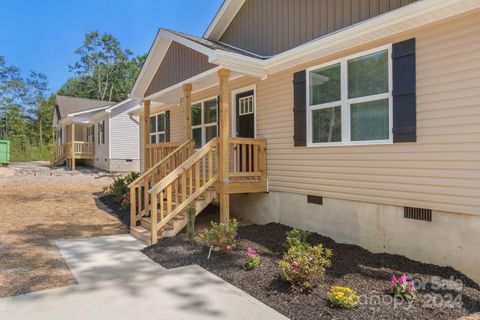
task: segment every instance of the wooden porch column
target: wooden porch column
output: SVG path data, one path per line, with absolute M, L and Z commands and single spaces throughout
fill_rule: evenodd
M 147 151 L 147 146 L 150 142 L 150 102 L 149 100 L 145 100 L 143 101 L 144 111 L 144 143 L 143 147 L 144 147 L 143 151 L 144 161 L 144 172 L 148 170 L 150 165 L 149 161 L 149 157 Z
M 71 160 L 71 170 L 74 171 L 75 171 L 75 126 L 73 122 L 72 121 L 71 128 L 71 143 L 72 141 L 71 148 L 72 155 Z
M 182 103 L 184 104 L 185 116 L 185 140 L 190 140 L 192 139 L 191 118 L 192 105 L 191 104 L 191 98 L 192 84 L 187 83 L 183 85 L 183 96 Z
M 220 166 L 218 173 L 218 179 L 220 183 L 220 222 L 228 222 L 230 218 L 229 194 L 224 191 L 225 184 L 229 182 L 229 145 L 231 133 L 230 126 L 230 110 L 231 106 L 230 99 L 230 87 L 229 82 L 230 70 L 226 69 L 222 69 L 218 71 L 219 81 L 220 100 L 219 103 L 220 127 L 219 133 L 220 133 L 219 151 L 220 151 L 218 155 L 220 158 L 218 162 Z

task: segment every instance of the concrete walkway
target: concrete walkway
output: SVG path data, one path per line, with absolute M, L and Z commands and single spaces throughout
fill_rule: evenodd
M 156 318 L 170 319 L 286 319 L 285 317 L 237 288 L 227 283 L 199 266 L 191 266 L 166 270 L 149 259 L 139 251 L 144 245 L 128 235 L 113 236 L 76 240 L 66 240 L 57 242 L 62 254 L 79 284 L 62 288 L 58 288 L 10 298 L 0 299 L 0 312 L 2 320 L 17 319 L 47 320 L 64 319 L 132 319 L 139 320 Z

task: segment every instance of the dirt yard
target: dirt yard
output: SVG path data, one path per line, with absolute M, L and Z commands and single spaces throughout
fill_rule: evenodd
M 47 163 L 16 163 L 7 168 L 0 168 L 0 297 L 9 296 L 77 283 L 53 242 L 54 239 L 88 237 L 124 233 L 128 230 L 117 218 L 107 212 L 109 210 L 98 199 L 103 187 L 111 183 L 112 177 L 105 173 L 88 169 L 80 169 L 75 174 L 62 168 L 50 169 Z

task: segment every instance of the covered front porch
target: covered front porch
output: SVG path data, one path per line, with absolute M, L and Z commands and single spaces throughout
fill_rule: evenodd
M 249 87 L 242 91 L 231 89 L 231 79 L 244 75 L 225 68 L 215 68 L 198 76 L 192 81 L 186 81 L 168 89 L 156 93 L 144 99 L 142 119 L 143 135 L 143 158 L 144 174 L 130 185 L 132 234 L 149 243 L 155 243 L 159 237 L 174 235 L 186 225 L 186 208 L 193 207 L 198 215 L 209 203 L 214 201 L 220 204 L 220 220 L 227 223 L 230 219 L 229 194 L 263 192 L 268 190 L 266 163 L 266 140 L 256 138 L 255 125 L 255 90 Z M 159 143 L 151 143 L 163 140 L 153 136 L 164 132 L 157 133 L 158 120 L 157 115 L 164 110 L 178 110 L 173 108 L 180 108 L 182 116 L 181 125 L 182 139 Z M 201 101 L 192 101 L 192 95 L 207 89 L 214 92 L 214 98 Z M 209 121 L 204 120 L 209 116 Z
M 95 154 L 94 133 L 94 126 L 90 124 L 72 122 L 72 123 L 64 125 L 59 128 L 55 128 L 54 134 L 56 143 L 51 156 L 51 163 L 54 165 L 59 165 L 65 162 L 68 167 L 75 171 L 76 162 L 81 161 L 86 165 L 93 166 L 94 154 Z

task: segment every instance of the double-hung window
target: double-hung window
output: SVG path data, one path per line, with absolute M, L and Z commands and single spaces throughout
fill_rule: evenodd
M 391 48 L 388 46 L 341 59 L 327 64 L 308 69 L 307 86 L 307 112 L 308 146 L 345 145 L 383 143 L 390 143 L 392 139 L 392 113 Z
M 96 142 L 100 145 L 101 144 L 105 144 L 105 121 L 103 121 L 98 123 L 98 142 Z
M 195 143 L 195 148 L 199 148 L 205 144 L 213 138 L 217 137 L 217 133 L 218 129 L 217 127 L 218 111 L 218 102 L 217 98 L 213 98 L 193 104 L 192 107 L 192 114 L 191 118 L 192 130 L 192 136 Z
M 167 113 L 164 112 L 160 113 L 150 117 L 150 143 L 153 144 L 166 142 L 166 114 Z

